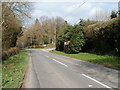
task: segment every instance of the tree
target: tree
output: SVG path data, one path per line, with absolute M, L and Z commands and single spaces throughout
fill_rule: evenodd
M 63 51 L 64 49 L 64 40 L 62 36 L 63 35 L 59 35 L 56 40 L 56 50 L 59 51 Z
M 66 23 L 64 19 L 60 17 L 56 17 L 55 19 L 56 27 L 56 33 L 57 35 L 62 28 L 63 27 L 64 27 Z
M 73 27 L 73 29 L 74 31 L 70 40 L 70 44 L 69 44 L 67 53 L 79 53 L 82 49 L 83 45 L 84 47 L 85 41 L 83 32 L 83 28 L 84 27 L 80 26 L 77 25 Z
M 111 14 L 111 19 L 114 18 L 116 18 L 117 17 L 117 13 L 114 11 L 112 11 Z
M 48 44 L 50 43 L 55 44 L 56 42 L 56 36 L 62 27 L 65 26 L 65 20 L 60 17 L 52 18 L 50 18 L 46 16 L 42 16 L 42 17 L 39 18 L 41 19 L 36 19 L 35 23 L 33 24 L 28 28 L 27 32 L 24 32 L 27 34 L 24 34 L 24 38 L 25 37 L 29 39 L 25 39 L 27 43 L 31 43 L 27 45 L 40 44 L 40 43 L 43 44 Z
M 83 26 L 77 25 L 73 26 L 68 26 L 64 27 L 57 37 L 56 50 L 61 51 L 63 51 L 67 53 L 79 53 L 80 51 L 81 50 L 82 50 L 83 45 L 84 47 L 85 42 L 83 30 Z
M 56 44 L 56 50 L 61 51 L 63 51 L 65 49 L 64 46 L 64 42 L 65 42 L 69 41 L 73 33 L 71 32 L 73 31 L 72 26 L 68 26 L 70 25 L 63 27 L 57 35 Z
M 106 21 L 110 19 L 110 12 L 102 9 L 96 9 L 96 10 L 92 18 L 92 20 L 99 21 Z
M 20 36 L 20 35 L 22 32 L 22 25 L 23 21 L 27 18 L 26 17 L 30 16 L 28 14 L 29 8 L 29 4 L 24 2 L 19 2 L 21 3 L 15 2 L 3 2 L 2 5 L 2 33 L 3 31 L 2 36 L 2 44 L 3 50 L 5 50 L 11 47 L 17 46 L 16 45 L 16 44 L 18 36 Z

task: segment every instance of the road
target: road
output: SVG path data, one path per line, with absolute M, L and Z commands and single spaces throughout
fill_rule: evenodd
M 29 53 L 30 54 L 29 67 L 24 84 L 24 87 L 27 88 L 106 88 L 109 90 L 112 88 L 118 88 L 118 71 L 98 65 L 93 64 L 91 63 L 68 57 L 55 54 L 48 52 L 48 50 L 44 49 L 27 49 L 27 50 Z

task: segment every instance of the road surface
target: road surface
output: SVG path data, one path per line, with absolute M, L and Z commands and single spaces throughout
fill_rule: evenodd
M 29 67 L 24 84 L 24 88 L 106 88 L 109 90 L 112 88 L 118 88 L 118 71 L 98 65 L 92 64 L 91 63 L 75 59 L 68 57 L 55 54 L 48 52 L 50 50 L 44 49 L 27 49 L 28 53 L 29 51 L 30 58 L 29 63 Z

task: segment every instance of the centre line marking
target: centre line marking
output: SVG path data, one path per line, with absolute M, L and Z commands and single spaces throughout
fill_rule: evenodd
M 89 88 L 93 87 L 91 86 L 93 85 L 88 85 Z
M 101 85 L 107 88 L 112 88 L 108 86 L 92 78 L 91 77 L 84 74 L 82 74 L 83 76 L 88 78 L 92 80 Z
M 64 65 L 65 67 L 69 67 L 67 65 L 54 59 L 52 59 L 62 65 Z

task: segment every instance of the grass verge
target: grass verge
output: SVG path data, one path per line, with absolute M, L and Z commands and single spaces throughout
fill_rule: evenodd
M 78 59 L 91 62 L 97 64 L 112 68 L 117 69 L 119 69 L 120 71 L 120 57 L 116 56 L 115 56 L 101 55 L 103 56 L 89 53 L 85 53 L 71 54 L 66 54 L 66 53 L 54 50 L 53 50 L 51 51 L 50 52 L 62 55 L 67 56 Z
M 3 60 L 2 70 L 3 74 L 2 72 L 2 88 L 20 88 L 22 82 L 27 68 L 28 62 L 28 53 L 26 51 L 22 50 L 19 54 L 12 56 L 11 57 L 4 61 Z

